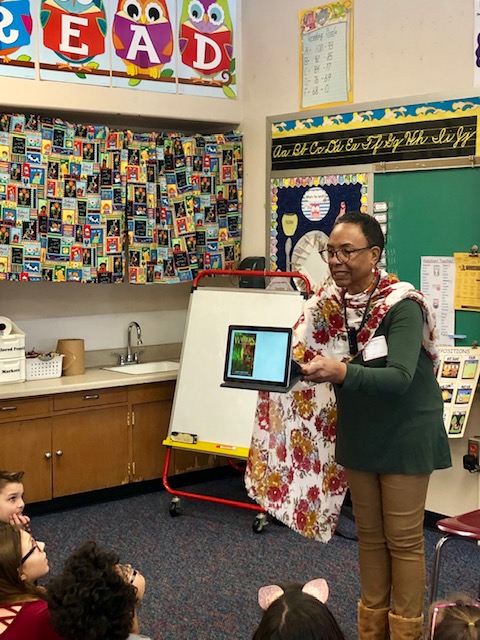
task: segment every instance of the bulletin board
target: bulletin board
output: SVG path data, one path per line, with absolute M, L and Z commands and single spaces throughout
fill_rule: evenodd
M 374 197 L 376 202 L 388 202 L 387 270 L 398 274 L 401 280 L 408 281 L 418 288 L 420 284 L 420 272 L 421 256 L 451 256 L 455 252 L 468 252 L 473 244 L 478 243 L 480 231 L 480 168 L 463 168 L 375 174 Z M 469 311 L 455 311 L 455 333 L 467 337 L 455 341 L 458 346 L 470 346 L 474 340 L 480 341 L 480 314 Z
M 168 437 L 165 443 L 179 448 L 242 458 L 248 457 L 258 392 L 257 391 L 220 387 L 223 377 L 229 324 L 237 324 L 282 327 L 292 327 L 302 312 L 305 299 L 299 292 L 200 287 L 191 293 L 185 336 L 182 347 L 179 374 L 177 381 Z M 197 434 L 198 443 L 183 445 L 168 441 L 172 432 Z

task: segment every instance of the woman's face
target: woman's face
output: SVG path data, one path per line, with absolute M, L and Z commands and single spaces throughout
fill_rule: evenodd
M 329 259 L 329 268 L 335 282 L 339 287 L 346 288 L 349 293 L 358 293 L 366 289 L 373 282 L 373 272 L 381 253 L 379 247 L 368 247 L 369 243 L 358 225 L 350 223 L 340 223 L 333 228 L 327 246 L 328 250 L 335 251 L 342 249 L 349 251 L 356 250 L 347 257 L 347 262 L 342 262 L 336 255 Z
M 45 551 L 45 543 L 34 540 L 30 534 L 23 530 L 20 531 L 21 541 L 22 563 L 20 569 L 22 579 L 30 582 L 34 582 L 48 573 L 49 569 L 48 560 Z

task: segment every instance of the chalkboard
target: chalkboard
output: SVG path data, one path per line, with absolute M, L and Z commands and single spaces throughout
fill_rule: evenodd
M 291 291 L 279 291 L 213 288 L 201 287 L 191 293 L 185 336 L 183 343 L 179 370 L 168 436 L 173 432 L 184 432 L 196 434 L 200 443 L 183 448 L 239 457 L 247 457 L 253 426 L 257 392 L 220 387 L 223 377 L 228 328 L 229 324 L 236 324 L 291 327 L 301 314 L 305 300 L 300 293 Z
M 375 174 L 374 189 L 374 202 L 388 202 L 387 270 L 395 273 L 402 279 L 420 287 L 421 255 L 450 256 L 455 252 L 469 252 L 473 244 L 479 244 L 480 236 L 480 169 L 476 168 L 451 169 Z M 455 333 L 467 335 L 466 339 L 455 341 L 458 346 L 470 346 L 473 340 L 480 340 L 480 314 L 473 312 L 455 311 Z

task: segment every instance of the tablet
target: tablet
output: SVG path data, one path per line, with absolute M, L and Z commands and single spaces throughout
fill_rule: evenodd
M 224 370 L 224 380 L 221 386 L 235 388 L 282 392 L 288 391 L 301 377 L 301 368 L 291 357 L 291 349 L 293 328 L 234 325 L 229 325 Z

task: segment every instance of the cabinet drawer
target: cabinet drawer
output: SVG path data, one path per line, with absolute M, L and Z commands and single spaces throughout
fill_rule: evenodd
M 54 395 L 53 400 L 53 405 L 54 411 L 61 411 L 71 409 L 87 409 L 91 407 L 126 403 L 127 401 L 127 392 L 126 388 L 112 388 L 108 389 L 92 390 L 61 394 Z
M 32 416 L 38 416 L 46 414 L 49 412 L 49 396 L 41 396 L 37 397 L 17 399 L 0 400 L 0 421 L 21 419 Z
M 129 400 L 131 404 L 134 404 L 158 401 L 172 399 L 174 395 L 175 385 L 175 381 L 167 381 L 163 382 L 146 384 L 141 384 L 129 387 Z

